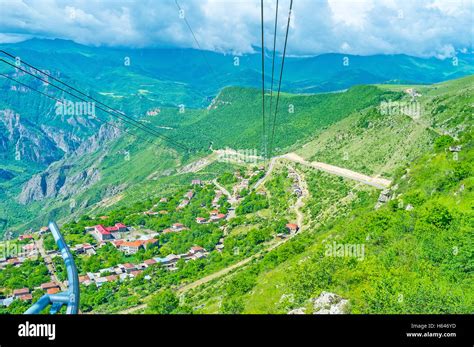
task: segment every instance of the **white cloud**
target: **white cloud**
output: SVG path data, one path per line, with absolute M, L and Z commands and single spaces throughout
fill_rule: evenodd
M 289 39 L 288 52 L 293 55 L 319 54 L 329 52 L 340 52 L 356 54 L 390 54 L 403 53 L 413 55 L 446 57 L 452 55 L 455 50 L 472 49 L 472 0 L 295 0 Z M 71 39 L 83 44 L 139 47 L 162 46 L 196 47 L 194 40 L 184 20 L 179 18 L 179 13 L 174 0 L 142 0 L 138 1 L 124 0 L 1 0 L 2 8 L 0 15 L 0 42 L 9 42 L 32 37 L 60 38 Z M 252 51 L 254 46 L 260 46 L 260 0 L 179 0 L 180 4 L 202 48 L 217 51 L 244 53 Z M 272 46 L 275 0 L 265 0 L 265 26 L 267 48 Z M 280 0 L 278 35 L 278 48 L 282 47 L 288 12 L 289 0 Z

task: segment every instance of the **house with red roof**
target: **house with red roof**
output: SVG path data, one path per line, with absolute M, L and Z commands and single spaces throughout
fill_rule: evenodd
M 114 237 L 112 233 L 123 232 L 124 232 L 128 231 L 128 227 L 125 225 L 121 223 L 116 223 L 114 226 L 106 227 L 100 224 L 95 226 L 91 228 L 86 228 L 86 231 L 92 231 L 93 236 L 100 242 L 107 241 L 114 239 Z
M 139 275 L 144 271 L 141 270 L 133 270 L 135 271 L 131 271 L 130 275 L 133 277 L 137 277 Z
M 153 259 L 148 259 L 143 262 L 143 263 L 145 266 L 146 267 L 152 266 L 153 265 L 157 263 L 157 261 Z
M 186 199 L 185 199 L 181 201 L 179 205 L 178 205 L 176 209 L 178 210 L 182 209 L 188 205 L 190 201 Z
M 33 236 L 29 234 L 23 234 L 25 235 L 20 235 L 18 238 L 19 241 L 28 240 L 33 239 Z
M 219 221 L 224 219 L 226 218 L 226 214 L 219 213 L 211 216 L 211 220 L 215 221 Z
M 20 296 L 19 295 L 18 299 L 24 301 L 31 301 L 32 299 L 32 294 L 25 294 Z
M 126 263 L 124 264 L 123 265 L 123 266 L 127 273 L 131 273 L 129 272 L 136 270 L 136 266 L 130 263 Z
M 29 288 L 23 288 L 19 289 L 15 289 L 13 292 L 13 296 L 16 298 L 20 297 L 20 296 L 29 294 L 30 292 Z
M 119 279 L 119 276 L 115 275 L 110 275 L 105 277 L 108 283 L 109 282 L 113 282 Z
M 299 226 L 297 224 L 289 223 L 287 225 L 286 223 L 286 228 L 290 233 L 294 233 L 298 231 L 299 230 Z
M 86 286 L 90 284 L 91 282 L 91 280 L 89 276 L 87 275 L 82 275 L 84 276 L 79 276 L 79 283 L 82 284 L 86 285 Z
M 47 294 L 51 294 L 50 295 L 59 293 L 60 292 L 60 288 L 59 287 L 57 288 L 50 288 L 46 290 Z
M 42 290 L 46 290 L 54 288 L 58 288 L 59 290 L 60 286 L 57 283 L 53 282 L 46 282 L 48 283 L 44 283 L 40 285 L 40 287 Z

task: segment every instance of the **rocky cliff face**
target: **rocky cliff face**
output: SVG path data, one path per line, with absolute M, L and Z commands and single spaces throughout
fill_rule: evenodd
M 0 110 L 0 152 L 3 158 L 10 158 L 26 162 L 30 162 L 47 165 L 62 158 L 64 152 L 48 134 L 27 120 L 21 118 L 21 116 L 9 109 L 4 110 Z
M 27 204 L 34 201 L 40 201 L 46 198 L 61 197 L 68 198 L 86 190 L 101 179 L 101 175 L 98 166 L 104 156 L 99 156 L 98 160 L 91 166 L 87 168 L 83 168 L 77 167 L 77 162 L 80 157 L 93 153 L 102 148 L 104 144 L 120 136 L 120 131 L 116 128 L 104 124 L 99 130 L 98 134 L 90 137 L 77 148 L 63 159 L 51 165 L 44 171 L 32 177 L 22 188 L 22 190 L 17 199 L 22 204 Z

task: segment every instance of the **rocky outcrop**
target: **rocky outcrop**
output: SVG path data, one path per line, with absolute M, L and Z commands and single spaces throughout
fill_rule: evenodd
M 9 155 L 13 158 L 25 162 L 31 162 L 48 165 L 62 158 L 64 153 L 47 135 L 34 125 L 27 120 L 21 118 L 20 115 L 15 113 L 11 110 L 0 110 L 0 150 L 4 156 Z
M 34 176 L 23 186 L 22 190 L 17 199 L 20 204 L 27 204 L 34 201 L 40 201 L 46 198 L 50 198 L 59 196 L 68 198 L 84 191 L 96 183 L 101 179 L 100 171 L 97 167 L 102 157 L 99 158 L 96 164 L 84 169 L 80 169 L 76 166 L 79 158 L 85 155 L 91 154 L 104 147 L 107 142 L 116 138 L 120 135 L 120 131 L 116 128 L 110 126 L 104 125 L 100 129 L 97 135 L 92 136 L 81 144 L 74 152 L 49 167 L 44 171 Z
M 342 314 L 346 313 L 346 310 L 349 302 L 338 295 L 333 293 L 326 292 L 322 292 L 319 297 L 312 300 L 314 309 L 313 314 Z
M 326 292 L 323 291 L 318 297 L 309 300 L 313 307 L 313 314 L 343 314 L 347 313 L 349 301 L 345 299 L 334 293 Z M 290 314 L 306 314 L 306 307 L 301 307 L 292 310 L 287 313 Z

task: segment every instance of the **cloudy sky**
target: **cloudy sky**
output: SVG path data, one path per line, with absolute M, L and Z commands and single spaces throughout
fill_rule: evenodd
M 202 48 L 216 51 L 238 53 L 252 52 L 255 46 L 260 46 L 260 0 L 177 0 L 183 12 L 179 13 L 175 0 L 17 0 L 0 0 L 0 42 L 20 41 L 33 37 L 70 39 L 83 44 L 134 47 L 197 47 L 192 35 L 181 16 L 185 16 Z M 456 51 L 473 52 L 473 0 L 294 0 L 288 44 L 289 55 L 313 55 L 331 52 L 366 55 L 403 53 L 418 56 L 451 57 Z M 272 45 L 276 0 L 264 0 L 265 24 L 267 47 Z M 278 34 L 279 48 L 282 48 L 290 0 L 280 0 Z

